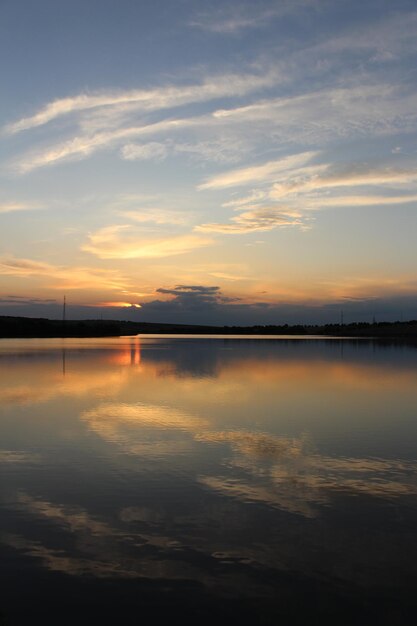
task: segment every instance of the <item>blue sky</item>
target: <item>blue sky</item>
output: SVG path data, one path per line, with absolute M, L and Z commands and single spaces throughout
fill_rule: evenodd
M 37 1 L 0 2 L 0 62 L 3 81 L 0 144 L 0 314 L 59 316 L 63 295 L 67 294 L 70 315 L 203 323 L 260 323 L 338 320 L 342 307 L 350 320 L 417 318 L 416 232 L 417 8 L 414 2 L 298 0 L 253 2 L 141 1 Z

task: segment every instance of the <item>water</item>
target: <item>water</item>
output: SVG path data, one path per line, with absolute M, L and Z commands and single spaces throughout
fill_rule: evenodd
M 416 609 L 417 555 L 417 347 L 412 345 L 329 339 L 151 337 L 106 339 L 0 340 L 0 624 L 120 624 L 165 623 L 179 617 L 182 623 L 323 624 L 413 624 Z

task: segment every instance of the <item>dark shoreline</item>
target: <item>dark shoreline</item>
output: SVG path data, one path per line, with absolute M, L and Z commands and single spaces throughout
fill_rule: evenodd
M 232 326 L 212 326 L 169 324 L 105 320 L 52 320 L 44 318 L 37 318 L 0 316 L 0 338 L 48 338 L 71 337 L 102 337 L 144 334 L 178 334 L 189 335 L 193 334 L 210 335 L 293 335 L 301 336 L 307 335 L 359 338 L 363 337 L 374 338 L 417 339 L 417 320 L 402 322 L 356 323 L 346 324 L 306 325 Z

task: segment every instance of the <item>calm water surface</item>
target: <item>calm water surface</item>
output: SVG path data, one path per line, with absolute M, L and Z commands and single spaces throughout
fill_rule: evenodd
M 414 624 L 417 607 L 417 346 L 391 345 L 369 341 L 146 336 L 109 339 L 0 340 L 0 624 L 129 624 L 168 623 L 178 616 L 183 623 L 324 624 Z

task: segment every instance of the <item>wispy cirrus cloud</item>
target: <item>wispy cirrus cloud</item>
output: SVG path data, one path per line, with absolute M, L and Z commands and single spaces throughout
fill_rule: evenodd
M 168 148 L 165 144 L 156 142 L 150 142 L 142 144 L 134 144 L 130 143 L 125 145 L 121 150 L 121 154 L 122 158 L 129 161 L 138 160 L 151 160 L 160 161 L 165 159 L 168 155 Z
M 254 132 L 262 132 L 263 140 L 278 144 L 282 142 L 312 146 L 335 144 L 353 137 L 357 138 L 386 136 L 403 132 L 414 132 L 417 118 L 417 93 L 403 84 L 389 83 L 373 78 L 366 84 L 350 78 L 347 85 L 340 85 L 296 93 L 295 95 L 258 100 L 242 106 L 215 110 L 212 115 L 224 124 L 235 125 L 250 124 Z
M 65 127 L 55 125 L 48 129 L 53 136 L 62 137 L 48 146 L 43 145 L 40 149 L 34 148 L 11 162 L 12 169 L 21 174 L 64 161 L 88 158 L 99 150 L 122 145 L 120 155 L 125 160 L 148 159 L 161 160 L 167 156 L 167 144 L 155 141 L 133 145 L 132 140 L 143 137 L 165 135 L 181 130 L 204 126 L 209 122 L 211 114 L 197 114 L 182 116 L 173 113 L 176 108 L 186 105 L 214 105 L 217 99 L 237 98 L 268 89 L 281 80 L 277 69 L 262 68 L 263 71 L 216 75 L 192 83 L 171 85 L 147 89 L 87 94 L 80 94 L 50 102 L 34 115 L 10 124 L 3 129 L 3 134 L 10 135 L 47 125 L 54 120 L 69 117 Z M 198 146 L 182 142 L 182 152 L 208 153 L 210 146 L 204 141 Z M 149 119 L 149 114 L 153 114 L 160 119 Z M 71 134 L 68 138 L 68 128 Z
M 417 194 L 406 194 L 398 196 L 388 195 L 352 195 L 348 194 L 344 196 L 331 196 L 327 197 L 323 196 L 313 197 L 306 197 L 304 202 L 307 208 L 315 208 L 319 209 L 327 207 L 346 207 L 363 206 L 394 205 L 407 204 L 417 202 Z
M 277 161 L 271 161 L 251 167 L 232 170 L 206 180 L 199 188 L 213 190 L 226 188 L 255 186 L 244 196 L 237 197 L 223 203 L 223 207 L 239 213 L 226 222 L 203 223 L 195 227 L 196 231 L 209 233 L 240 234 L 270 230 L 285 226 L 296 226 L 306 229 L 310 228 L 311 212 L 328 208 L 385 206 L 417 203 L 417 168 L 393 166 L 392 162 L 383 161 L 371 163 L 344 163 L 336 165 L 329 163 L 311 163 L 315 157 L 324 156 L 314 152 L 305 152 L 287 157 Z
M 250 233 L 258 231 L 268 231 L 279 227 L 296 226 L 303 226 L 302 216 L 300 212 L 289 210 L 279 206 L 277 207 L 263 207 L 245 211 L 232 218 L 230 223 L 208 223 L 197 226 L 195 230 L 201 232 L 231 234 L 239 234 Z
M 65 160 L 85 158 L 96 152 L 134 137 L 171 131 L 201 123 L 201 120 L 189 119 L 167 120 L 146 125 L 124 128 L 92 134 L 83 134 L 43 150 L 31 152 L 18 160 L 12 165 L 20 173 L 26 173 L 38 168 L 52 165 Z
M 235 137 L 231 139 L 227 137 L 220 137 L 213 140 L 196 141 L 196 143 L 176 141 L 171 140 L 164 143 L 159 142 L 137 143 L 129 143 L 122 147 L 120 152 L 121 158 L 128 161 L 145 160 L 149 160 L 159 162 L 171 157 L 178 155 L 189 155 L 200 161 L 205 162 L 210 161 L 220 163 L 232 163 L 240 160 L 242 153 L 245 149 L 245 142 Z M 200 120 L 201 125 L 212 123 L 213 119 L 206 117 L 199 120 L 195 120 L 197 126 Z
M 126 161 L 144 160 L 163 161 L 169 156 L 177 156 L 181 154 L 193 155 L 202 160 L 208 160 L 220 162 L 231 162 L 239 160 L 245 142 L 234 134 L 226 140 L 221 137 L 225 125 L 217 120 L 210 114 L 205 114 L 200 116 L 161 120 L 153 123 L 147 123 L 137 126 L 124 125 L 116 129 L 109 123 L 110 130 L 101 128 L 96 132 L 82 132 L 71 138 L 39 150 L 32 150 L 14 160 L 11 164 L 11 169 L 18 173 L 24 174 L 43 167 L 47 167 L 62 162 L 84 159 L 91 156 L 99 151 L 121 146 L 120 153 L 121 158 Z M 193 143 L 186 143 L 174 138 L 179 133 L 190 129 L 196 133 L 205 131 L 209 127 L 213 127 L 213 134 L 218 136 L 213 141 L 197 141 Z M 171 136 L 170 141 L 165 143 L 156 141 L 133 143 L 132 140 L 143 137 L 157 137 L 162 136 Z M 215 127 L 220 127 L 216 132 Z
M 373 19 L 371 31 L 368 23 L 352 29 L 351 23 L 333 36 L 303 46 L 301 50 L 288 52 L 277 64 L 266 56 L 253 62 L 250 71 L 218 74 L 194 81 L 179 79 L 174 83 L 140 89 L 96 91 L 53 100 L 33 114 L 11 123 L 3 131 L 10 135 L 47 125 L 65 118 L 77 128 L 64 138 L 48 146 L 19 157 L 14 164 L 16 171 L 23 173 L 65 161 L 90 157 L 98 151 L 113 147 L 120 148 L 119 155 L 125 160 L 151 159 L 157 161 L 182 153 L 194 158 L 223 162 L 238 162 L 241 151 L 226 146 L 245 142 L 247 152 L 256 151 L 260 145 L 304 144 L 315 148 L 354 138 L 376 137 L 415 130 L 417 118 L 417 96 L 409 80 L 384 80 L 384 75 L 375 73 L 372 59 L 407 53 L 416 48 L 414 35 L 417 11 L 403 11 L 380 19 Z M 265 2 L 260 5 L 231 3 L 195 16 L 190 22 L 193 26 L 216 32 L 238 32 L 254 26 L 258 27 L 284 15 L 321 6 L 314 0 L 301 0 L 276 3 Z M 343 76 L 330 82 L 322 80 L 322 67 L 333 64 L 332 56 L 349 51 L 356 55 L 358 50 L 366 53 L 359 73 L 345 63 Z M 169 134 L 185 129 L 193 130 L 193 136 L 185 140 L 166 141 Z M 162 132 L 165 136 L 163 141 L 133 142 L 144 137 L 156 138 Z M 295 85 L 277 98 L 277 87 L 289 84 Z M 193 115 L 188 110 L 174 113 L 175 108 L 194 105 Z M 49 130 L 56 133 L 62 132 L 62 126 L 54 123 Z M 221 137 L 227 132 L 231 135 L 220 150 Z M 196 77 L 200 67 L 189 70 L 189 75 Z M 210 124 L 210 141 L 204 134 Z
M 314 157 L 318 156 L 318 152 L 309 151 L 288 156 L 283 158 L 258 165 L 232 170 L 215 176 L 207 180 L 199 185 L 199 189 L 220 189 L 228 187 L 234 187 L 251 183 L 270 181 L 276 179 L 279 174 L 285 172 L 298 168 L 310 162 Z
M 176 107 L 186 104 L 210 101 L 219 98 L 230 96 L 237 97 L 270 86 L 276 82 L 277 78 L 276 72 L 255 74 L 226 74 L 209 77 L 201 83 L 164 86 L 156 88 L 87 94 L 85 93 L 52 101 L 33 115 L 19 120 L 6 126 L 4 132 L 12 134 L 47 124 L 53 120 L 69 114 L 89 110 L 130 105 L 134 105 L 136 110 L 151 111 Z
M 221 9 L 200 12 L 190 20 L 189 25 L 212 33 L 224 35 L 236 35 L 249 29 L 263 28 L 269 25 L 275 20 L 309 7 L 314 7 L 317 3 L 313 0 L 283 0 L 278 4 L 274 4 L 259 2 L 255 5 L 252 3 L 223 3 Z
M 149 160 L 159 161 L 182 154 L 205 161 L 230 162 L 242 160 L 242 155 L 257 151 L 260 147 L 294 144 L 321 148 L 349 139 L 390 135 L 414 130 L 417 119 L 417 95 L 403 86 L 377 83 L 369 85 L 351 85 L 341 88 L 331 88 L 284 97 L 259 100 L 229 109 L 214 109 L 197 114 L 173 117 L 172 110 L 160 120 L 138 119 L 135 108 L 126 111 L 123 104 L 123 117 L 117 117 L 121 110 L 113 107 L 114 119 L 104 104 L 98 108 L 99 119 L 86 119 L 78 114 L 76 127 L 71 137 L 18 157 L 11 165 L 14 170 L 21 174 L 68 160 L 84 159 L 102 150 L 121 147 L 119 154 L 123 160 Z M 279 82 L 277 77 L 267 73 L 269 87 L 273 86 L 273 79 Z M 262 88 L 253 86 L 254 93 L 246 92 L 245 96 L 256 95 Z M 192 134 L 186 142 L 180 135 L 186 131 Z M 154 112 L 160 111 L 156 101 Z M 206 137 L 210 127 L 210 140 Z M 208 182 L 200 188 L 207 188 Z M 164 140 L 156 140 L 162 135 Z
M 274 183 L 269 194 L 270 198 L 277 199 L 293 194 L 305 193 L 321 189 L 326 190 L 336 188 L 379 187 L 390 187 L 406 189 L 410 186 L 414 186 L 417 182 L 417 167 L 411 168 L 400 168 L 382 163 L 372 165 L 365 163 L 349 163 L 337 166 L 329 164 L 322 168 L 322 172 L 313 174 L 295 172 L 284 180 Z M 395 204 L 399 202 L 399 197 L 392 203 Z

